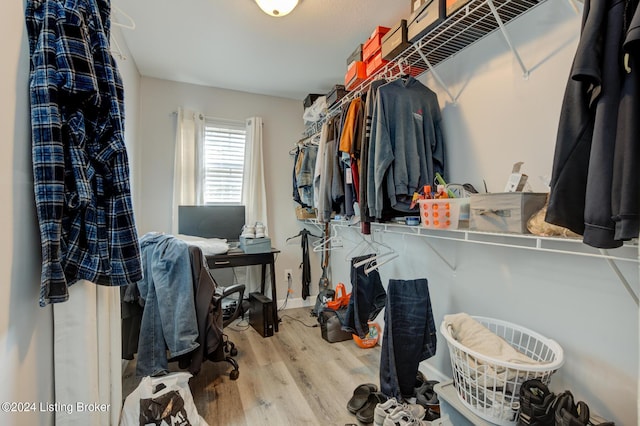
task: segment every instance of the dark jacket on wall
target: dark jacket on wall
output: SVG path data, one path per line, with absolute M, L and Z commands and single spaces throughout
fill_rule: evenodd
M 637 181 L 637 167 L 633 170 L 627 168 L 629 175 L 613 176 L 622 170 L 614 157 L 620 137 L 630 129 L 621 128 L 619 109 L 624 76 L 622 45 L 625 26 L 625 9 L 630 3 L 623 0 L 585 0 L 582 32 L 563 101 L 552 173 L 551 190 L 546 220 L 551 223 L 566 227 L 582 235 L 586 244 L 601 248 L 619 247 L 623 242 L 615 236 L 614 211 L 619 211 L 620 197 L 613 188 L 614 180 L 623 181 L 633 175 Z M 626 193 L 626 188 L 616 188 Z

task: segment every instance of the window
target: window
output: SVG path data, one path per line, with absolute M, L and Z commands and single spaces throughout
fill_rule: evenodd
M 245 144 L 246 131 L 244 122 L 237 122 L 206 118 L 205 123 L 203 157 L 204 180 L 203 187 L 203 200 L 205 204 L 241 204 L 242 198 Z

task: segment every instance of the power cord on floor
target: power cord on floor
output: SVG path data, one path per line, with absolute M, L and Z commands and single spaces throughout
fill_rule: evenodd
M 315 328 L 319 326 L 320 325 L 316 323 L 316 324 L 309 325 L 297 318 L 295 318 L 285 314 L 286 315 L 281 315 L 281 318 L 285 318 L 286 317 L 298 322 L 299 322 L 305 326 L 306 327 L 311 328 Z
M 285 297 L 285 299 L 282 306 L 278 309 L 278 311 L 282 311 L 286 308 L 289 296 L 289 295 L 293 293 L 292 286 L 292 278 L 291 273 L 287 273 L 287 280 L 288 284 L 287 293 Z
M 240 316 L 233 322 L 227 326 L 229 328 L 234 331 L 241 332 L 247 330 L 250 326 L 250 322 L 248 316 L 249 311 L 245 309 L 242 313 L 242 316 Z
M 235 322 L 228 325 L 227 328 L 228 328 L 234 331 L 241 332 L 247 330 L 250 326 L 249 320 L 247 318 L 241 317 L 243 318 L 238 318 Z

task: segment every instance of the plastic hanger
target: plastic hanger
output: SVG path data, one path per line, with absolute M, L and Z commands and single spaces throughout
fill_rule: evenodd
M 362 266 L 366 266 L 364 272 L 367 274 L 385 264 L 399 257 L 399 254 L 394 249 L 380 241 L 376 241 L 372 235 L 371 244 L 375 251 L 372 255 L 353 264 L 353 266 L 357 268 Z M 380 247 L 384 248 L 387 250 L 381 253 L 380 252 Z
M 123 10 L 116 6 L 112 4 L 112 12 L 115 12 L 115 16 L 116 18 L 120 17 L 125 19 L 127 21 L 124 23 L 117 20 L 113 20 L 112 16 L 112 25 L 132 30 L 135 30 L 136 26 L 135 21 L 127 14 Z
M 338 248 L 331 245 L 332 241 L 338 239 L 336 227 L 332 227 L 332 234 L 329 238 L 326 237 L 321 240 L 313 242 L 313 251 L 316 252 L 327 250 L 332 250 Z
M 381 266 L 399 257 L 399 254 L 395 253 L 386 253 L 386 255 L 390 255 L 393 254 L 393 256 L 380 261 L 379 260 L 380 257 L 376 257 L 376 258 L 372 260 L 375 261 L 373 265 L 369 267 L 364 269 L 364 273 L 367 275 L 371 272 L 377 269 Z

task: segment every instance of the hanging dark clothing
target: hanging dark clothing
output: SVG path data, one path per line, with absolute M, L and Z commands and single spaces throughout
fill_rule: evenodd
M 623 54 L 628 54 L 628 67 L 625 71 L 620 103 L 618 121 L 618 130 L 615 147 L 612 192 L 612 212 L 615 223 L 615 232 L 614 239 L 619 240 L 627 240 L 638 237 L 639 233 L 640 167 L 640 115 L 640 13 L 637 8 L 638 0 L 627 2 L 625 17 L 630 19 L 623 47 Z M 630 14 L 634 8 L 636 13 Z
M 635 12 L 637 2 L 620 0 L 586 0 L 583 15 L 582 33 L 563 100 L 552 173 L 551 188 L 546 221 L 562 226 L 582 235 L 585 243 L 598 248 L 612 248 L 622 246 L 622 240 L 638 237 L 638 157 L 637 148 L 639 135 L 637 131 L 638 103 L 633 94 L 637 87 L 637 72 L 625 70 L 623 44 L 626 26 L 625 17 L 630 18 Z M 632 40 L 638 28 L 629 25 L 628 37 Z M 631 59 L 631 64 L 638 60 Z
M 381 392 L 388 397 L 394 397 L 400 401 L 412 396 L 414 392 L 415 380 L 420 362 L 435 355 L 437 340 L 437 332 L 434 321 L 427 280 L 423 278 L 412 280 L 390 280 L 387 289 L 387 299 L 385 311 L 385 322 L 379 372 Z
M 386 293 L 382 284 L 378 270 L 374 270 L 367 274 L 364 271 L 368 264 L 357 267 L 353 266 L 360 261 L 368 258 L 373 255 L 369 254 L 364 256 L 353 258 L 351 262 L 351 270 L 350 277 L 352 288 L 351 295 L 342 329 L 358 335 L 361 338 L 365 338 L 369 330 L 368 321 L 375 319 L 381 310 L 384 308 L 386 300 Z
M 413 194 L 426 185 L 432 184 L 436 171 L 445 177 L 444 142 L 439 104 L 435 93 L 410 75 L 407 79 L 398 79 L 383 85 L 379 89 L 372 125 L 368 157 L 367 190 L 367 200 L 371 215 L 377 218 L 383 218 L 383 209 L 385 202 L 389 202 L 390 207 L 399 212 L 412 212 L 410 205 Z
M 311 280 L 310 261 L 309 257 L 308 236 L 308 232 L 303 231 L 301 237 L 302 259 L 301 265 L 302 269 L 302 297 L 304 301 L 310 294 L 310 284 Z

